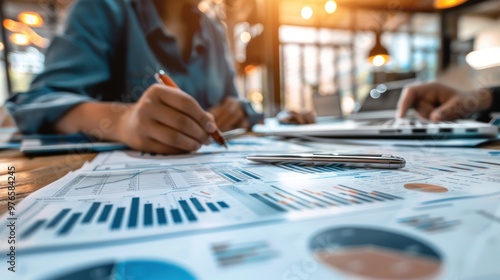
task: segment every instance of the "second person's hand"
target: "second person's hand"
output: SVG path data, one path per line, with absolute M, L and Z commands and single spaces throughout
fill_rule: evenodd
M 215 120 L 218 127 L 221 131 L 227 131 L 232 129 L 241 128 L 249 128 L 249 123 L 247 119 L 247 116 L 239 100 L 233 97 L 226 97 L 221 104 L 210 109 L 209 112 L 213 115 Z
M 488 109 L 491 105 L 492 101 L 492 95 L 490 91 L 486 89 L 481 89 L 473 91 L 462 91 L 437 83 L 428 83 L 409 87 L 404 90 L 398 104 L 398 109 L 395 117 L 401 118 L 404 117 L 410 108 L 414 108 L 421 117 L 435 121 L 443 121 L 457 119 L 466 117 L 470 114 Z

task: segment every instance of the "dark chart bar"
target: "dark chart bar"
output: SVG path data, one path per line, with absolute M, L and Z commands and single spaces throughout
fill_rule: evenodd
M 296 202 L 308 208 L 313 208 L 307 204 L 311 204 L 311 202 L 300 197 L 296 195 L 282 189 L 273 185 L 270 186 L 274 188 L 274 189 L 278 189 L 277 190 L 282 192 L 295 199 Z
M 98 219 L 98 223 L 102 223 L 106 222 L 112 209 L 112 205 L 108 205 L 110 204 L 106 205 L 105 205 L 101 214 Z
M 355 191 L 357 195 L 370 199 L 380 201 L 384 201 L 384 200 L 379 198 L 375 196 L 370 195 L 369 193 L 352 187 L 350 187 L 343 185 L 339 185 L 339 186 Z
M 394 199 L 399 199 L 403 200 L 404 198 L 398 196 L 392 195 L 382 192 L 377 191 L 373 191 L 374 194 L 385 197 Z
M 71 215 L 69 219 L 58 232 L 58 235 L 63 235 L 68 233 L 74 226 L 79 218 L 82 214 L 80 213 L 73 213 L 75 214 Z
M 232 174 L 227 173 L 223 173 L 225 176 L 229 178 L 235 182 L 241 182 L 241 180 L 237 178 L 236 177 L 231 175 Z
M 42 227 L 42 225 L 47 221 L 45 220 L 39 220 L 34 223 L 24 232 L 19 236 L 22 238 L 26 238 L 30 236 L 35 233 L 38 229 Z
M 214 212 L 219 212 L 219 210 L 213 203 L 209 202 L 206 203 L 206 204 L 211 211 Z
M 170 210 L 174 223 L 179 224 L 177 223 L 182 223 L 182 218 L 178 209 L 172 209 Z
M 202 212 L 206 212 L 205 208 L 202 205 L 197 198 L 190 198 L 190 200 L 193 204 L 195 207 L 197 211 Z
M 139 200 L 139 199 L 140 198 L 133 198 L 131 203 L 130 214 L 128 222 L 128 226 L 129 228 L 133 228 L 137 227 L 138 221 Z
M 240 170 L 240 172 L 254 179 L 260 180 L 260 177 L 257 176 L 249 172 L 242 170 Z
M 152 204 L 149 203 L 144 205 L 144 226 L 152 226 L 153 222 L 153 211 Z
M 179 201 L 179 202 L 183 211 L 185 214 L 188 220 L 191 222 L 197 221 L 197 218 L 192 211 L 187 202 L 188 201 L 182 200 Z
M 112 222 L 111 229 L 114 230 L 119 229 L 121 226 L 125 210 L 124 206 L 119 208 L 118 207 Z
M 266 205 L 280 212 L 286 212 L 287 210 L 267 200 L 261 196 L 255 193 L 251 193 L 250 195 Z
M 63 209 L 53 218 L 47 226 L 47 229 L 53 228 L 57 226 L 62 220 L 70 211 L 70 209 Z
M 167 224 L 167 220 L 164 208 L 157 208 L 156 211 L 158 220 L 158 224 L 161 225 L 165 225 Z
M 303 191 L 297 191 L 300 193 L 311 198 L 316 200 L 320 202 L 331 206 L 335 206 L 335 204 L 331 203 L 330 202 L 313 195 L 305 192 Z
M 471 160 L 473 162 L 485 164 L 489 165 L 500 166 L 500 163 L 496 163 L 483 161 Z
M 219 204 L 220 207 L 225 208 L 229 208 L 229 204 L 228 206 L 224 201 L 218 201 L 217 204 Z
M 330 199 L 338 203 L 345 205 L 350 205 L 351 203 L 347 200 L 343 198 L 337 196 L 331 193 L 324 191 L 323 192 L 323 193 L 325 197 Z
M 90 223 L 90 222 L 96 213 L 101 203 L 97 202 L 94 202 L 91 206 L 90 208 L 84 217 L 82 221 L 82 224 L 86 224 Z

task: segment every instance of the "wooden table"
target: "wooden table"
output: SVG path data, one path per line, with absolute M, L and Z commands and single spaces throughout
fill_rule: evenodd
M 15 189 L 16 195 L 15 204 L 19 204 L 24 197 L 64 176 L 69 172 L 80 168 L 85 162 L 93 159 L 97 154 L 72 154 L 28 157 L 18 151 L 9 150 L 0 152 L 0 215 L 7 211 L 8 194 L 9 166 L 15 166 Z
M 7 211 L 7 203 L 8 199 L 7 195 L 9 166 L 14 166 L 16 170 L 15 176 L 16 186 L 16 198 L 15 203 L 19 204 L 22 199 L 37 190 L 51 183 L 67 174 L 68 172 L 73 171 L 81 167 L 85 162 L 93 159 L 97 154 L 72 154 L 28 157 L 17 151 L 9 151 L 0 151 L 0 215 Z M 500 149 L 500 142 L 482 145 L 481 148 Z

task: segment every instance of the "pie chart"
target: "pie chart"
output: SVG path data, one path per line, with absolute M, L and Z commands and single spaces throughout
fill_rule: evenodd
M 324 230 L 313 236 L 309 243 L 309 247 L 315 259 L 327 267 L 346 275 L 359 279 L 431 279 L 436 278 L 442 267 L 442 257 L 434 248 L 420 240 L 401 234 L 380 229 L 361 227 L 342 227 Z
M 124 261 L 112 261 L 84 267 L 49 279 L 58 280 L 120 280 L 125 279 L 144 280 L 165 279 L 188 280 L 192 280 L 196 279 L 193 275 L 183 268 L 174 264 L 153 260 L 128 260 Z
M 438 185 L 423 183 L 408 183 L 404 185 L 404 188 L 411 190 L 423 192 L 437 193 L 448 192 L 448 189 L 444 187 Z

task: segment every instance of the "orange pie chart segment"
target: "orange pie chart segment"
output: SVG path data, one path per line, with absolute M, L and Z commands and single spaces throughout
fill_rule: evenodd
M 448 189 L 444 187 L 438 185 L 422 183 L 409 183 L 404 185 L 404 188 L 411 190 L 424 192 L 437 193 L 448 192 Z
M 396 280 L 419 279 L 433 279 L 438 276 L 442 266 L 441 256 L 435 249 L 421 241 L 408 236 L 388 231 L 369 228 L 346 227 L 326 230 L 315 235 L 310 242 L 310 248 L 315 259 L 326 266 L 346 275 L 352 276 L 356 279 L 392 279 Z

